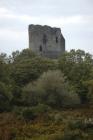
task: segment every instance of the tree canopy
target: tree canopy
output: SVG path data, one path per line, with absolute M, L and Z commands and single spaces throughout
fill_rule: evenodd
M 17 51 L 12 53 L 10 57 L 6 55 L 7 54 L 1 53 L 0 58 L 0 98 L 6 99 L 8 99 L 4 101 L 7 103 L 8 101 L 8 105 L 13 106 L 17 105 L 18 106 L 34 105 L 38 104 L 40 100 L 42 100 L 41 104 L 45 103 L 51 107 L 56 106 L 62 106 L 61 102 L 67 103 L 67 99 L 68 100 L 68 104 L 76 102 L 83 104 L 88 104 L 93 102 L 92 96 L 93 92 L 92 88 L 93 78 L 93 60 L 92 55 L 82 50 L 72 50 L 69 52 L 65 52 L 62 56 L 55 60 L 53 59 L 45 58 L 35 54 L 29 49 L 25 49 L 21 52 Z M 63 97 L 66 97 L 66 102 L 65 102 L 65 98 Z M 72 98 L 73 101 L 69 100 Z M 63 100 L 64 101 L 60 99 L 63 98 Z M 40 97 L 41 95 L 41 98 L 37 98 Z

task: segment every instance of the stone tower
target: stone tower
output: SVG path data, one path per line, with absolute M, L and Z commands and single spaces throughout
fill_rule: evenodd
M 61 29 L 59 28 L 54 28 L 44 25 L 46 26 L 36 25 L 29 25 L 29 48 L 31 48 L 31 50 L 37 54 L 50 58 L 58 58 L 63 52 L 64 54 L 65 48 L 65 40 L 62 34 L 61 33 Z

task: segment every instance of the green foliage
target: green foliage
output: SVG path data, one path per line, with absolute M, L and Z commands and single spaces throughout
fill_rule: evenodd
M 5 81 L 6 73 L 6 65 L 0 58 L 0 81 Z
M 65 140 L 71 140 L 75 139 L 79 140 L 92 140 L 93 138 L 93 129 L 92 118 L 91 118 L 93 115 L 93 106 L 88 107 L 86 106 L 82 108 L 72 109 L 68 109 L 62 110 L 64 109 L 58 110 L 51 110 L 51 112 L 48 112 L 35 117 L 34 120 L 29 121 L 29 119 L 22 119 L 17 116 L 13 113 L 0 113 L 0 139 L 10 140 L 10 139 L 19 140 L 58 140 L 60 139 Z M 54 121 L 56 120 L 50 120 L 50 118 L 46 119 L 46 115 L 54 117 L 56 114 L 60 114 L 60 116 L 63 119 L 56 122 Z M 86 123 L 89 120 L 90 123 L 90 117 L 91 119 L 92 128 L 91 126 L 90 128 L 88 124 L 86 128 L 84 122 Z M 23 112 L 21 108 L 20 113 L 22 113 Z M 32 106 L 30 109 L 32 110 Z M 70 127 L 69 125 L 70 122 Z M 24 110 L 24 107 L 23 108 Z M 79 120 L 81 121 L 78 121 Z M 82 129 L 83 128 L 85 129 Z M 5 131 L 2 131 L 3 130 Z
M 0 83 L 0 112 L 6 111 L 10 110 L 10 102 L 9 102 L 11 99 L 11 94 L 9 90 L 9 87 L 5 84 L 1 82 Z
M 47 105 L 43 104 L 39 104 L 36 106 L 32 107 L 32 111 L 36 114 L 37 114 L 37 115 L 46 113 L 50 111 L 52 109 Z
M 80 104 L 80 102 L 79 98 L 77 94 L 71 91 L 70 90 L 69 85 L 66 81 L 65 77 L 64 76 L 60 71 L 56 70 L 57 71 L 50 71 L 46 72 L 42 75 L 41 76 L 35 83 L 31 83 L 26 86 L 23 90 L 23 97 L 26 103 L 27 101 L 29 105 L 34 105 L 34 103 L 37 104 L 37 103 L 41 103 L 49 105 L 49 106 L 58 108 L 63 106 L 67 107 L 65 106 L 74 106 Z
M 16 85 L 12 85 L 12 92 L 11 90 L 12 94 L 11 105 L 15 106 L 19 106 L 23 105 L 22 99 L 21 95 L 22 97 L 22 91 L 21 87 L 20 87 Z
M 62 71 L 57 70 L 55 71 L 49 71 L 43 74 L 38 81 L 38 91 L 40 94 L 42 101 L 43 102 L 44 102 L 49 105 L 53 107 L 58 107 L 59 109 L 59 107 L 71 105 L 72 106 L 76 104 L 77 104 L 81 103 L 79 101 L 78 95 L 77 94 L 72 92 L 73 91 L 70 91 L 69 85 L 66 80 L 66 79 L 62 73 L 60 72 Z
M 22 116 L 25 120 L 30 121 L 30 120 L 34 120 L 36 116 L 32 109 L 33 108 L 24 108 L 22 112 Z
M 77 131 L 69 131 L 65 132 L 63 139 L 64 140 L 88 140 L 86 138 L 88 137 L 84 136 L 83 135 L 80 131 L 76 130 Z
M 86 81 L 83 83 L 86 88 L 87 92 L 87 98 L 89 103 L 93 104 L 93 80 L 89 80 L 87 81 Z
M 65 73 L 68 78 L 72 83 L 76 84 L 77 82 L 80 83 L 80 81 L 83 81 L 90 78 L 91 70 L 93 62 L 92 57 L 90 54 L 83 52 L 85 51 L 80 50 L 74 51 L 76 50 L 72 50 L 69 52 L 67 52 L 63 55 L 62 56 L 59 60 L 59 68 Z
M 55 61 L 50 60 L 45 58 L 46 59 L 39 57 L 35 57 L 33 58 L 29 58 L 25 59 L 25 58 L 21 60 L 17 63 L 14 63 L 12 69 L 13 67 L 12 72 L 12 74 L 11 74 L 14 79 L 18 85 L 24 85 L 28 83 L 37 79 L 43 72 L 48 70 L 49 69 L 56 69 L 57 65 L 56 67 Z
M 17 51 L 12 53 L 12 55 L 8 57 L 6 54 L 0 54 L 0 127 L 0 140 L 8 140 L 12 139 L 17 140 L 93 140 L 93 119 L 90 117 L 93 116 L 93 59 L 91 55 L 81 50 L 76 50 L 78 51 L 72 50 L 64 54 L 57 60 L 52 60 L 35 55 L 30 49 L 26 49 L 21 52 Z M 81 103 L 85 103 L 85 105 L 81 105 Z
M 46 120 L 48 117 L 48 115 L 47 115 L 51 110 L 51 108 L 47 105 L 42 104 L 38 104 L 38 105 L 30 107 L 27 107 L 23 106 L 25 107 L 22 106 L 18 107 L 20 106 L 15 106 L 13 109 L 13 113 L 17 115 L 18 117 L 18 118 L 26 120 L 30 121 L 28 120 L 32 120 L 36 119 L 36 117 L 45 115 Z
M 63 139 L 63 135 L 60 133 L 58 134 L 53 134 L 45 136 L 41 136 L 38 140 L 62 140 Z
M 67 52 L 63 55 L 62 56 L 59 60 L 59 69 L 61 69 L 63 73 L 67 76 L 67 78 L 71 84 L 75 87 L 76 91 L 80 97 L 82 102 L 82 103 L 86 103 L 87 101 L 87 91 L 85 86 L 83 86 L 83 82 L 92 78 L 93 80 L 93 76 L 91 74 L 93 67 L 93 60 L 91 55 L 87 53 L 83 52 L 85 51 L 80 50 L 74 51 L 76 50 L 72 50 L 69 52 Z
M 82 119 L 75 120 L 77 119 L 73 120 L 69 120 L 71 121 L 68 123 L 69 128 L 72 130 L 78 129 L 83 130 L 88 130 L 86 129 L 90 130 L 88 129 L 93 129 L 93 122 L 92 118 L 88 118 L 90 119 L 84 119 L 86 120 Z
M 18 111 L 22 111 L 20 112 L 17 111 L 18 109 L 16 111 L 15 113 L 21 118 L 25 119 L 23 120 L 29 120 L 27 121 L 31 120 L 35 120 L 38 116 L 43 116 L 44 114 L 46 119 L 47 117 L 47 112 L 48 114 L 50 110 L 51 110 L 49 106 L 42 104 L 38 104 L 37 106 L 29 107 L 20 108 L 20 110 Z
M 79 119 L 80 120 L 71 120 L 68 125 L 69 125 L 69 128 L 73 130 L 78 129 L 84 129 L 85 127 L 85 122 L 84 124 L 83 120 Z
M 75 105 L 80 105 L 80 103 L 84 103 L 88 104 L 93 102 L 92 87 L 93 87 L 92 83 L 93 79 L 93 60 L 91 55 L 81 50 L 72 50 L 69 52 L 67 52 L 61 56 L 58 60 L 54 60 L 37 56 L 29 49 L 25 49 L 21 52 L 17 51 L 12 53 L 11 57 L 6 55 L 2 53 L 0 56 L 0 75 L 1 89 L 0 89 L 3 94 L 2 95 L 7 98 L 8 101 L 11 106 L 38 106 L 38 104 L 44 104 L 52 107 L 53 108 L 72 107 L 77 106 Z
M 24 105 L 30 106 L 34 106 L 38 104 L 38 99 L 37 90 L 36 83 L 30 83 L 24 87 L 23 90 L 22 94 L 22 98 Z
M 14 63 L 18 63 L 20 61 L 27 60 L 25 59 L 30 59 L 36 57 L 36 55 L 30 50 L 32 49 L 25 49 L 21 52 L 17 51 L 12 53 L 12 58 Z

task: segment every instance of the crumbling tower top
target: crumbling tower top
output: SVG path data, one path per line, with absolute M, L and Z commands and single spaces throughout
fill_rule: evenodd
M 29 48 L 31 48 L 33 52 L 35 52 L 37 54 L 47 57 L 51 58 L 55 58 L 59 57 L 63 52 L 64 54 L 65 48 L 65 40 L 61 32 L 61 29 L 59 28 L 53 28 L 49 26 L 33 25 L 29 25 Z

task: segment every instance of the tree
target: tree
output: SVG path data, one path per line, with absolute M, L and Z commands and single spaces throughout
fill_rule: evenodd
M 12 97 L 11 90 L 10 92 L 10 87 L 5 84 L 6 83 L 0 82 L 0 112 L 6 111 L 10 110 L 10 101 Z
M 85 51 L 80 50 L 74 51 L 76 50 L 71 50 L 70 52 L 66 52 L 59 60 L 58 62 L 59 64 L 59 68 L 67 77 L 67 78 L 71 84 L 75 87 L 76 91 L 80 97 L 82 102 L 82 103 L 86 103 L 87 101 L 87 97 L 86 99 L 87 95 L 85 94 L 87 94 L 87 90 L 86 89 L 84 85 L 83 87 L 83 82 L 92 78 L 93 76 L 91 76 L 91 74 L 93 66 L 93 60 L 91 55 L 87 53 L 83 52 Z
M 29 58 L 25 59 L 25 56 L 24 59 L 12 64 L 12 71 L 11 75 L 14 79 L 15 82 L 16 80 L 17 85 L 24 85 L 28 83 L 37 79 L 43 72 L 48 70 L 49 69 L 56 69 L 57 67 L 56 62 L 49 59 L 39 57 Z
M 86 81 L 83 83 L 86 88 L 87 92 L 87 99 L 89 103 L 93 104 L 93 78 L 92 80 Z
M 31 49 L 25 49 L 20 52 L 18 51 L 12 53 L 12 58 L 14 63 L 19 63 L 17 62 L 25 60 L 30 59 L 36 57 L 36 54 L 35 56 L 34 51 L 33 53 Z
M 56 70 L 53 71 L 49 70 L 48 72 L 44 72 L 40 77 L 35 83 L 31 83 L 26 86 L 23 90 L 24 93 L 23 94 L 25 101 L 28 101 L 28 104 L 32 103 L 34 100 L 34 103 L 39 104 L 37 103 L 46 104 L 50 106 L 55 108 L 59 108 L 63 106 L 74 106 L 81 103 L 80 102 L 78 95 L 72 90 L 71 89 L 64 76 L 61 72 L 62 71 Z
M 9 83 L 9 79 L 10 81 L 9 77 L 9 73 L 10 73 L 9 69 L 9 65 L 5 63 L 1 58 L 0 61 L 0 81 L 7 83 Z

